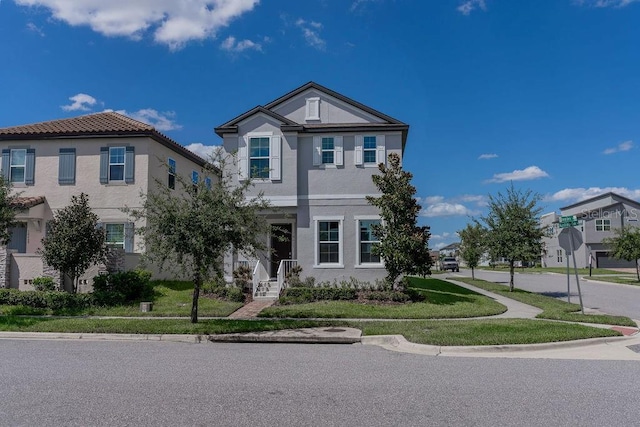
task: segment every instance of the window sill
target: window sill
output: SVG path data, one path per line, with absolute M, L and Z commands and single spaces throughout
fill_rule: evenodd
M 319 169 L 337 169 L 339 166 L 335 164 L 326 163 L 326 164 L 315 165 Z
M 384 264 L 372 263 L 370 264 L 356 264 L 354 267 L 354 268 L 359 269 L 383 269 L 385 268 Z
M 123 181 L 111 181 L 102 185 L 109 186 L 124 186 L 131 185 Z
M 344 269 L 344 265 L 342 264 L 316 264 L 312 267 L 315 269 L 336 269 L 341 268 L 339 269 Z

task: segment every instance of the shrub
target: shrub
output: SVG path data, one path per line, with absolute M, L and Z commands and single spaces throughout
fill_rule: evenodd
M 152 289 L 150 284 L 151 272 L 140 270 L 131 270 L 131 271 L 111 273 L 94 277 L 93 291 L 93 295 L 96 301 L 100 305 L 121 305 L 126 303 L 140 300 L 150 298 L 152 294 Z
M 245 298 L 244 293 L 242 289 L 236 286 L 227 286 L 223 283 L 210 282 L 203 285 L 202 292 L 203 290 L 203 294 L 211 296 L 229 301 L 236 302 L 244 302 Z
M 380 301 L 387 301 L 400 302 L 402 303 L 407 302 L 411 299 L 406 293 L 398 291 L 372 291 L 365 294 L 365 298 L 369 300 Z
M 334 287 L 293 287 L 285 289 L 282 296 L 279 301 L 280 304 L 291 304 L 313 302 L 323 300 L 353 300 L 357 298 L 357 289 Z
M 56 285 L 52 277 L 37 277 L 33 279 L 33 285 L 36 291 L 54 291 L 56 287 Z
M 233 275 L 234 283 L 241 291 L 250 287 L 252 283 L 252 277 L 253 273 L 250 267 L 242 265 L 237 268 L 237 269 L 233 271 Z
M 18 306 L 20 305 L 35 308 L 40 308 L 56 310 L 65 309 L 81 309 L 91 307 L 94 303 L 94 297 L 90 294 L 71 294 L 66 292 L 54 291 L 22 291 L 15 289 L 0 289 L 0 305 L 9 305 Z

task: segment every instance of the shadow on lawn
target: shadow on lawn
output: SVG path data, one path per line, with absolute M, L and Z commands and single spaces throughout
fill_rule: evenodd
M 438 305 L 450 305 L 465 302 L 471 303 L 474 299 L 464 295 L 481 295 L 471 290 L 442 280 L 430 278 L 426 279 L 411 277 L 409 280 L 409 287 L 417 290 L 425 296 L 427 303 Z

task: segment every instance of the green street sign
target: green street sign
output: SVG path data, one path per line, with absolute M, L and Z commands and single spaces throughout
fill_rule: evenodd
M 566 228 L 570 227 L 577 226 L 579 223 L 576 216 L 574 215 L 572 216 L 564 216 L 560 217 L 559 224 L 560 228 Z

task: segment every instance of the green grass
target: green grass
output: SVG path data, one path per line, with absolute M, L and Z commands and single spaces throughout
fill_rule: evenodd
M 586 314 L 579 313 L 580 306 L 576 304 L 564 302 L 557 299 L 534 293 L 525 291 L 517 288 L 510 292 L 508 286 L 477 279 L 455 277 L 455 280 L 464 282 L 469 284 L 501 295 L 529 305 L 537 307 L 544 311 L 536 317 L 543 319 L 558 320 L 589 323 L 627 326 L 636 326 L 635 322 L 627 317 L 621 316 Z
M 601 281 L 615 283 L 631 285 L 635 285 L 636 286 L 640 285 L 640 281 L 637 280 L 637 275 L 631 276 L 613 276 L 609 277 L 609 276 L 594 277 L 590 278 L 594 280 Z M 587 276 L 586 279 L 590 279 Z
M 489 298 L 464 288 L 445 281 L 433 278 L 424 279 L 414 277 L 409 279 L 411 287 L 416 289 L 426 296 L 426 301 L 394 305 L 390 304 L 366 304 L 350 301 L 324 301 L 302 304 L 285 305 L 269 307 L 260 313 L 260 317 L 291 318 L 349 318 L 422 319 L 461 318 L 496 315 L 506 311 L 506 307 Z
M 0 306 L 0 314 L 7 315 L 60 315 L 64 316 L 71 315 L 88 316 L 137 316 L 186 317 L 190 316 L 192 300 L 193 284 L 187 281 L 152 281 L 153 291 L 153 308 L 151 312 L 142 313 L 138 302 L 129 305 L 110 307 L 94 307 L 82 310 L 58 310 L 38 309 L 20 306 Z M 198 312 L 200 317 L 226 317 L 241 307 L 243 303 L 217 300 L 205 297 L 201 294 L 198 305 Z
M 593 328 L 580 325 L 520 319 L 512 319 L 444 321 L 427 320 L 387 322 L 377 321 L 368 322 L 360 321 L 321 321 L 278 319 L 260 320 L 237 320 L 225 319 L 203 320 L 196 324 L 191 324 L 188 319 L 107 319 L 57 318 L 0 316 L 0 331 L 79 333 L 157 334 L 188 334 L 201 335 L 239 333 L 313 327 L 346 326 L 354 327 L 363 330 L 363 335 L 398 334 L 415 343 L 437 345 L 496 345 L 542 343 L 600 337 L 619 336 L 618 332 L 606 329 Z
M 533 273 L 549 273 L 547 272 L 555 273 L 566 274 L 566 267 L 515 267 L 514 272 Z M 617 275 L 622 274 L 618 271 L 610 270 L 601 268 L 592 268 L 592 275 Z M 509 267 L 505 265 L 500 265 L 495 267 L 478 267 L 477 269 L 489 271 L 509 271 Z M 589 268 L 578 268 L 578 274 L 583 275 L 589 275 Z M 571 274 L 574 274 L 574 270 L 571 266 Z

